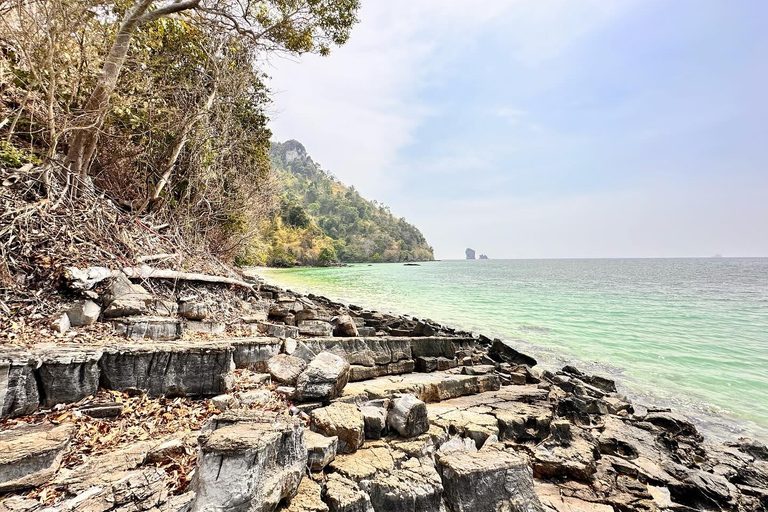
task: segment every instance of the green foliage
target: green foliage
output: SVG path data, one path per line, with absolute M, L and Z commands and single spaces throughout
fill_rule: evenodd
M 27 163 L 39 164 L 40 160 L 33 154 L 19 149 L 9 142 L 4 140 L 0 140 L 0 164 L 13 168 L 17 168 Z
M 321 169 L 307 154 L 303 146 L 296 141 L 273 143 L 270 154 L 273 167 L 281 188 L 281 209 L 264 235 L 270 247 L 269 263 L 289 264 L 282 256 L 289 253 L 293 258 L 292 264 L 315 264 L 326 265 L 332 262 L 395 262 L 433 259 L 433 253 L 420 231 L 404 219 L 393 216 L 388 207 L 366 200 L 352 187 L 345 187 L 329 173 Z

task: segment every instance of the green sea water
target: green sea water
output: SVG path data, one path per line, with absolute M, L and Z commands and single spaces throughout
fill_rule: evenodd
M 478 260 L 428 262 L 415 267 L 398 264 L 360 264 L 339 268 L 260 269 L 258 273 L 268 281 L 299 292 L 310 292 L 373 309 L 428 318 L 444 324 L 516 342 L 520 348 L 537 357 L 545 368 L 575 363 L 584 370 L 615 376 L 622 391 L 639 404 L 667 406 L 687 415 L 712 436 L 728 439 L 740 434 L 768 438 L 768 258 L 713 258 L 703 259 Z

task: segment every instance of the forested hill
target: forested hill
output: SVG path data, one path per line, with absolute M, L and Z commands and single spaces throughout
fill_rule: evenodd
M 301 143 L 291 140 L 282 143 L 272 142 L 270 154 L 273 168 L 280 187 L 280 206 L 266 233 L 266 241 L 270 244 L 266 264 L 280 266 L 302 264 L 329 264 L 335 262 L 393 262 L 433 260 L 433 252 L 421 232 L 404 219 L 394 216 L 386 206 L 365 199 L 352 187 L 347 187 L 313 161 Z

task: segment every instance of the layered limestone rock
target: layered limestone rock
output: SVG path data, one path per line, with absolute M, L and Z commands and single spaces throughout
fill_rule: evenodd
M 75 345 L 51 344 L 34 347 L 40 359 L 40 366 L 38 372 L 42 394 L 41 404 L 46 407 L 51 407 L 57 404 L 66 404 L 78 401 L 88 396 L 95 395 L 98 389 L 100 376 L 99 363 L 102 356 L 102 350 Z
M 475 394 L 499 389 L 500 385 L 498 377 L 494 375 L 480 375 L 476 376 L 444 373 L 433 373 L 431 374 L 410 374 L 399 377 L 382 377 L 362 382 L 356 382 L 348 384 L 344 391 L 344 395 L 366 395 L 369 399 L 390 398 L 397 395 L 412 394 L 421 401 L 429 403 L 467 395 Z
M 22 348 L 14 347 L 4 347 L 0 355 L 0 417 L 14 417 L 32 413 L 36 410 L 40 402 L 40 398 L 35 373 L 40 364 L 39 357 Z
M 542 507 L 534 490 L 533 475 L 529 465 L 520 457 L 504 451 L 493 449 L 476 452 L 464 450 L 455 450 L 440 458 L 438 467 L 442 480 L 446 505 L 451 512 L 470 512 L 508 510 L 520 512 L 541 512 Z
M 140 390 L 152 396 L 182 396 L 199 397 L 220 395 L 228 390 L 228 384 L 234 364 L 232 347 L 226 343 L 201 344 L 197 343 L 178 343 L 174 344 L 106 347 L 100 361 L 101 379 L 106 388 L 122 391 L 131 390 Z
M 192 487 L 195 497 L 191 507 L 192 512 L 225 511 L 272 511 L 283 500 L 290 498 L 296 494 L 307 464 L 307 451 L 303 435 L 305 429 L 299 420 L 264 413 L 253 417 L 246 421 L 238 421 L 209 432 L 200 441 L 200 450 L 196 472 Z

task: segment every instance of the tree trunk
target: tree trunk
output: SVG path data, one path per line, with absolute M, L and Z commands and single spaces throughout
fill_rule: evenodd
M 99 130 L 103 122 L 110 96 L 114 90 L 134 33 L 141 20 L 142 16 L 154 0 L 141 0 L 127 11 L 124 19 L 121 24 L 115 40 L 106 59 L 96 85 L 84 108 L 85 112 L 79 126 L 74 132 L 74 136 L 67 155 L 67 163 L 74 179 L 72 194 L 77 196 L 82 192 L 87 176 L 89 166 L 95 150 Z

